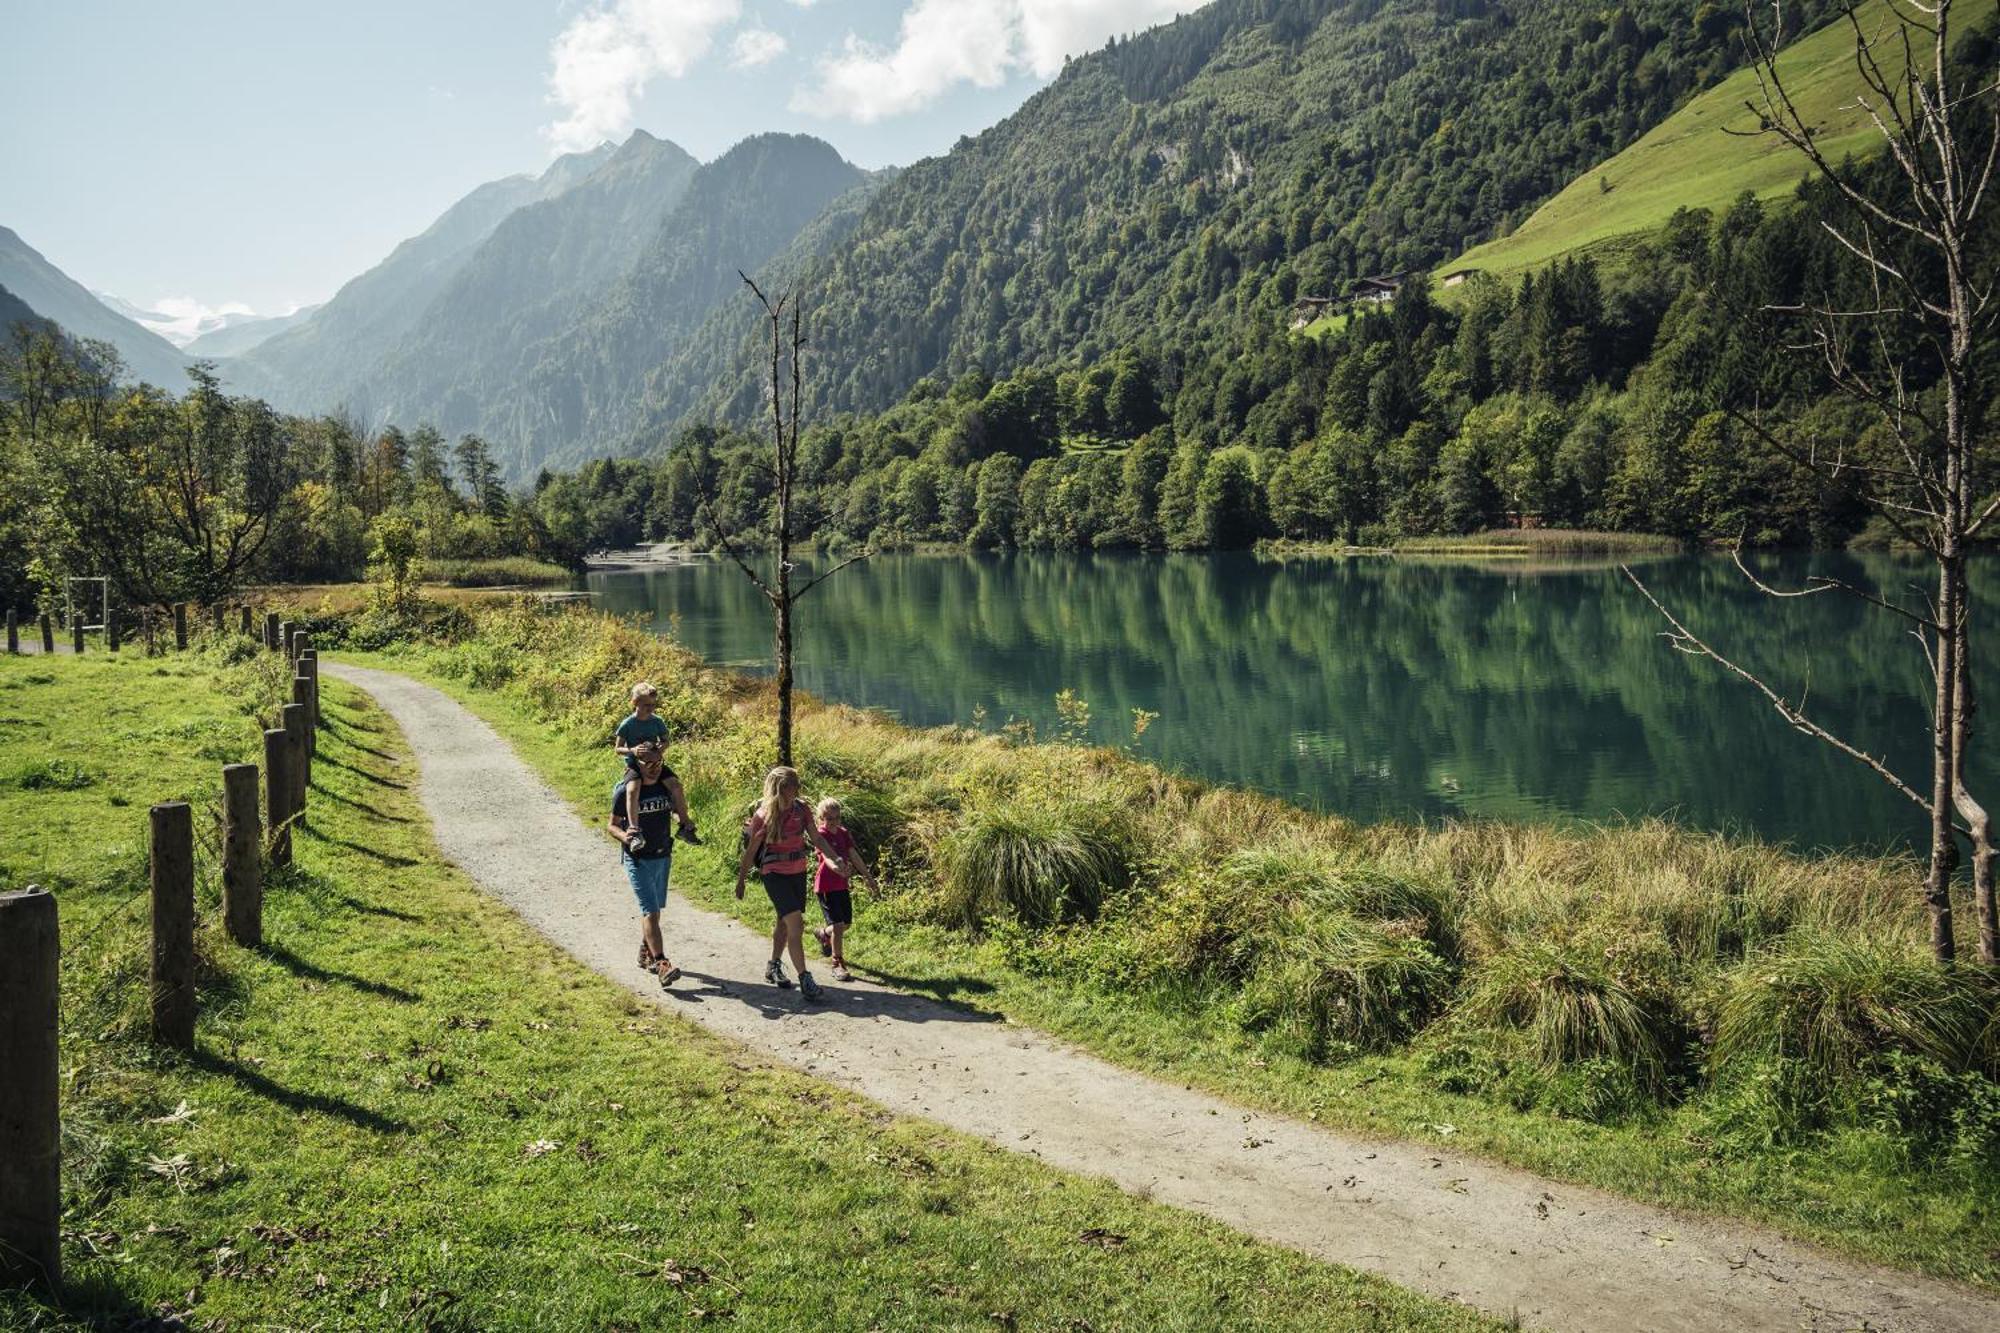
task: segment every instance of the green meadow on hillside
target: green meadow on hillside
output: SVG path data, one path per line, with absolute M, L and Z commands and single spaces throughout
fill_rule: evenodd
M 1662 227 L 1678 208 L 1722 210 L 1744 193 L 1766 200 L 1789 196 L 1809 170 L 1798 153 L 1773 136 L 1752 135 L 1759 118 L 1747 104 L 1762 104 L 1756 74 L 1747 66 L 1696 97 L 1621 153 L 1578 176 L 1511 234 L 1473 248 L 1436 270 L 1438 275 L 1469 267 L 1507 278 L 1578 251 L 1610 251 Z M 1861 86 L 1855 69 L 1854 34 L 1845 19 L 1836 19 L 1783 51 L 1778 66 L 1788 91 L 1831 161 L 1870 154 L 1881 148 L 1882 138 L 1855 99 Z M 1961 0 L 1954 13 L 1962 34 L 1992 17 L 1996 0 Z M 1858 10 L 1863 29 L 1872 35 L 1892 25 L 1886 0 L 1870 0 Z M 1891 80 L 1901 75 L 1901 51 L 1885 43 L 1878 57 Z

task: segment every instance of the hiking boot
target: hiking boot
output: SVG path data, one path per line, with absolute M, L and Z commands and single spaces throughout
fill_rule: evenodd
M 781 989 L 788 989 L 792 986 L 792 982 L 786 973 L 781 962 L 774 959 L 768 964 L 765 974 L 765 978 L 768 983 Z
M 821 988 L 809 972 L 801 972 L 799 982 L 803 999 L 808 1002 L 821 1000 L 823 992 Z
M 671 964 L 665 956 L 659 956 L 656 961 L 656 973 L 659 983 L 663 989 L 669 988 L 681 977 L 682 973 L 678 967 Z
M 823 956 L 831 958 L 832 954 L 831 932 L 829 927 L 823 926 L 814 929 L 814 936 L 820 946 Z
M 831 972 L 832 979 L 838 982 L 847 983 L 853 981 L 853 976 L 844 963 L 836 963 Z
M 680 823 L 676 835 L 680 841 L 692 846 L 702 846 L 702 841 L 693 827 L 685 823 Z

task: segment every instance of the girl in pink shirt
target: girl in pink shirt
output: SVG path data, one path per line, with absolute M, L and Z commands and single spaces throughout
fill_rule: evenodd
M 853 918 L 848 874 L 836 872 L 823 855 L 816 871 L 814 891 L 820 905 L 825 924 L 814 931 L 823 953 L 832 959 L 832 979 L 843 982 L 853 980 L 844 960 L 843 938 Z M 848 869 L 855 870 L 873 888 L 880 888 L 875 876 L 860 855 L 851 832 L 843 826 L 841 807 L 837 799 L 825 798 L 817 805 L 818 831 L 823 842 L 834 850 Z

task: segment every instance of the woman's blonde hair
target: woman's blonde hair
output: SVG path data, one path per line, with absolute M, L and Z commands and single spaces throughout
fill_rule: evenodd
M 819 801 L 816 807 L 816 815 L 822 823 L 830 813 L 842 812 L 840 800 L 830 796 Z
M 799 780 L 796 770 L 787 766 L 776 766 L 769 770 L 764 781 L 763 793 L 760 801 L 759 812 L 767 831 L 774 829 L 781 810 L 781 791 L 788 781 L 796 786 Z

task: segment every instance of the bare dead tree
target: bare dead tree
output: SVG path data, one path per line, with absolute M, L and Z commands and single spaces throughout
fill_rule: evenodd
M 800 493 L 798 458 L 802 420 L 804 335 L 801 303 L 794 294 L 767 295 L 754 280 L 739 270 L 739 275 L 763 308 L 770 343 L 768 383 L 772 438 L 772 462 L 759 468 L 771 478 L 774 490 L 770 540 L 775 553 L 775 568 L 770 579 L 761 573 L 722 520 L 706 479 L 695 472 L 698 500 L 719 546 L 770 603 L 774 617 L 774 652 L 777 699 L 776 748 L 777 764 L 792 765 L 794 620 L 796 602 L 833 575 L 873 554 L 864 548 L 794 587 L 794 505 Z
M 1856 482 L 1869 507 L 1934 564 L 1935 587 L 1915 609 L 1838 579 L 1814 578 L 1797 590 L 1777 590 L 1738 565 L 1758 590 L 1771 596 L 1849 595 L 1905 620 L 1924 651 L 1932 680 L 1931 775 L 1927 785 L 1904 780 L 1885 763 L 1813 721 L 1805 709 L 1695 635 L 1626 568 L 1626 574 L 1668 622 L 1674 647 L 1714 660 L 1764 693 L 1788 724 L 1856 758 L 1925 811 L 1929 829 L 1928 868 L 1923 888 L 1935 957 L 1949 964 L 1956 952 L 1950 890 L 1960 833 L 1970 837 L 1980 959 L 2000 965 L 2000 920 L 1996 920 L 1993 824 L 1966 780 L 1974 711 L 1967 552 L 2000 507 L 2000 495 L 1982 497 L 1975 452 L 1983 385 L 1975 348 L 1994 325 L 1993 274 L 1975 272 L 1974 238 L 2000 149 L 2000 77 L 1954 64 L 1953 0 L 1885 0 L 1879 5 L 1846 4 L 1843 14 L 1853 39 L 1857 108 L 1880 136 L 1882 157 L 1864 166 L 1830 160 L 1785 83 L 1778 50 L 1786 32 L 1783 0 L 1746 0 L 1747 41 L 1760 95 L 1747 105 L 1761 128 L 1801 156 L 1840 204 L 1840 216 L 1819 223 L 1855 268 L 1868 295 L 1861 301 L 1823 298 L 1767 309 L 1803 334 L 1789 349 L 1812 358 L 1833 390 L 1873 410 L 1883 425 L 1887 448 L 1868 455 L 1844 440 L 1830 446 L 1752 413 L 1732 414 L 1775 451 L 1822 477 Z

